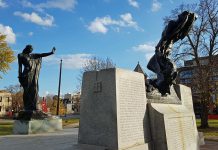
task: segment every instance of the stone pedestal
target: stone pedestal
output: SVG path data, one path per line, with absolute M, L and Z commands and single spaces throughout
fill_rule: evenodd
M 53 132 L 58 130 L 62 130 L 62 119 L 56 118 L 48 118 L 50 119 L 34 120 L 27 121 L 21 120 L 16 120 L 14 123 L 13 133 L 16 134 L 33 134 L 40 133 Z
M 149 136 L 145 129 L 144 123 L 146 108 L 146 104 L 145 85 L 144 78 L 143 74 L 125 70 L 119 69 L 107 69 L 107 70 L 88 72 L 85 73 L 83 77 L 82 93 L 81 98 L 80 126 L 79 129 L 79 144 L 86 144 L 92 146 L 102 146 L 110 150 L 121 150 L 127 149 L 131 150 L 135 149 L 136 150 L 147 150 L 149 145 L 145 142 Z
M 80 126 L 79 129 L 78 146 L 85 144 L 87 148 L 97 147 L 94 149 L 123 150 L 198 150 L 199 148 L 198 135 L 193 107 L 191 92 L 190 88 L 182 85 L 177 85 L 171 88 L 171 95 L 162 98 L 159 93 L 147 93 L 147 99 L 146 97 L 144 76 L 140 73 L 119 69 L 108 69 L 99 71 L 86 72 L 83 77 L 82 93 L 81 98 Z
M 199 149 L 198 140 L 198 134 L 196 124 L 195 116 L 194 114 L 192 101 L 190 88 L 187 87 L 182 85 L 176 85 L 175 89 L 181 101 L 181 104 L 174 104 L 152 103 L 148 103 L 149 117 L 150 127 L 151 131 L 152 145 L 153 150 L 195 150 Z

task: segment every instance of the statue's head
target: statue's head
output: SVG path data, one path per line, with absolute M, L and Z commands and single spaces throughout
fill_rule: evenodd
M 189 15 L 189 12 L 187 11 L 183 11 L 182 13 L 178 15 L 178 17 L 180 20 Z
M 33 49 L 32 45 L 26 45 L 26 46 L 23 51 L 23 53 L 28 54 L 32 52 L 33 50 Z

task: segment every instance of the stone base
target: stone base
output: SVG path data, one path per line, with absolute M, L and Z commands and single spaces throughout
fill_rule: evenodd
M 180 99 L 179 99 L 175 90 L 175 88 L 178 88 L 175 86 L 171 86 L 171 90 L 170 88 L 171 93 L 169 96 L 169 94 L 165 96 L 161 96 L 161 92 L 160 94 L 159 91 L 157 89 L 152 91 L 153 92 L 146 92 L 146 96 L 148 100 L 146 101 L 149 103 L 154 103 L 169 104 L 177 104 L 181 105 L 182 103 Z
M 34 134 L 38 133 L 53 132 L 57 130 L 62 130 L 62 119 L 56 118 L 51 119 L 49 118 L 50 119 L 34 120 L 27 121 L 19 120 L 15 120 L 14 124 L 13 133 L 14 134 Z
M 198 135 L 195 118 L 194 112 L 191 111 L 186 107 L 182 105 L 168 104 L 162 104 L 152 103 L 148 105 L 151 131 L 152 135 L 152 146 L 153 150 L 197 150 L 199 149 L 198 140 Z
M 198 132 L 198 144 L 201 145 L 205 145 L 204 137 L 203 132 Z
M 19 112 L 18 115 L 17 120 L 23 120 L 21 121 L 26 120 L 24 121 L 36 120 L 51 119 L 52 119 L 53 116 L 50 115 L 39 110 L 35 110 L 31 111 L 33 110 L 29 111 L 23 110 Z

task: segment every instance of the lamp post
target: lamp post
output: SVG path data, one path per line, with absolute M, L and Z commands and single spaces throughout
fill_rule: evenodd
M 59 80 L 58 92 L 58 96 L 57 107 L 56 115 L 59 115 L 59 108 L 60 98 L 60 94 L 61 82 L 62 68 L 62 60 L 61 58 L 60 67 Z

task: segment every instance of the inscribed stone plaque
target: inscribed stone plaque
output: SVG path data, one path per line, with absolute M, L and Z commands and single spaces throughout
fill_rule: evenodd
M 196 146 L 196 140 L 197 140 L 195 136 L 195 124 L 193 118 L 193 116 L 185 116 L 181 117 L 172 117 L 166 118 L 166 123 L 165 125 L 168 130 L 166 130 L 167 141 L 168 149 L 170 150 L 191 149 L 196 149 L 195 144 Z
M 137 74 L 133 73 L 126 72 L 120 72 L 118 69 L 116 74 L 117 78 L 116 86 L 117 90 L 117 104 L 118 126 L 118 143 L 120 148 L 126 148 L 126 147 L 134 145 L 139 144 L 139 145 L 144 143 L 144 137 L 143 120 L 145 116 L 146 101 L 145 88 L 144 80 L 144 76 L 138 73 Z
M 147 147 L 144 141 L 144 136 L 143 121 L 145 113 L 146 105 L 145 86 L 144 78 L 143 74 L 137 73 L 136 72 L 119 69 L 106 69 L 106 70 L 87 72 L 84 75 L 83 80 L 81 100 L 80 126 L 79 131 L 79 143 L 92 145 L 103 146 L 115 150 L 123 150 L 132 147 L 140 145 Z
M 152 142 L 153 150 L 198 150 L 199 148 L 198 141 L 198 135 L 195 118 L 194 112 L 192 108 L 192 102 L 190 88 L 189 88 L 185 86 L 178 85 L 175 89 L 178 94 L 181 101 L 181 104 L 170 104 L 152 103 L 148 103 L 149 116 L 151 127 Z

